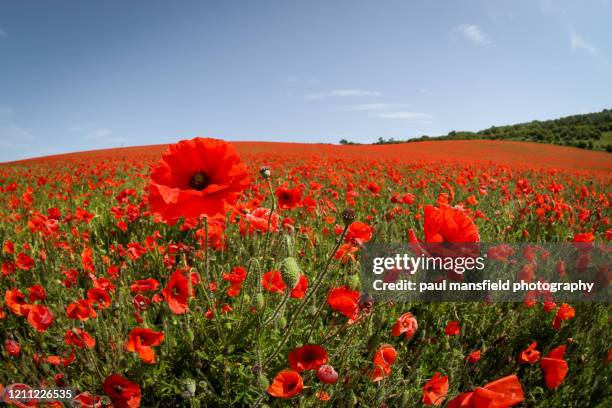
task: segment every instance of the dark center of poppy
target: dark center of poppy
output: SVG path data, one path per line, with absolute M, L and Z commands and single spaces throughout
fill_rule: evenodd
M 198 171 L 192 175 L 189 181 L 189 186 L 191 189 L 200 191 L 204 189 L 210 184 L 210 180 L 208 176 L 205 172 L 199 171 Z
M 116 393 L 121 394 L 123 390 L 123 387 L 119 385 L 115 385 L 113 388 L 113 389 Z

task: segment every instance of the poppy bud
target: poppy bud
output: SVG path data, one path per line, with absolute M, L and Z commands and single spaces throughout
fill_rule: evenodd
M 191 397 L 192 396 L 195 395 L 196 389 L 196 383 L 194 379 L 189 378 L 184 380 L 183 379 L 183 383 L 184 391 L 189 393 Z
M 350 225 L 356 218 L 356 213 L 354 209 L 352 208 L 347 208 L 341 213 L 343 221 L 346 226 Z
M 186 332 L 187 338 L 189 342 L 193 342 L 194 340 L 194 333 L 191 329 L 187 329 Z
M 359 299 L 359 307 L 364 310 L 369 310 L 373 306 L 374 300 L 372 296 L 370 294 L 366 293 L 362 293 Z
M 258 374 L 262 372 L 262 368 L 260 364 L 256 364 L 251 368 L 251 372 L 254 374 Z
M 249 304 L 251 300 L 250 294 L 249 296 L 246 292 L 243 296 L 243 300 L 245 304 L 246 303 Z
M 260 169 L 260 174 L 262 177 L 262 178 L 266 179 L 266 180 L 270 178 L 271 174 L 269 167 L 265 166 L 262 166 Z
M 408 405 L 410 397 L 410 395 L 408 391 L 403 391 L 399 399 L 399 407 L 405 407 Z
M 317 371 L 317 378 L 322 382 L 328 384 L 333 384 L 337 382 L 338 378 L 338 374 L 332 366 L 328 365 L 321 365 Z
M 268 379 L 261 373 L 257 375 L 257 383 L 261 390 L 267 390 L 270 384 L 269 383 Z
M 358 275 L 354 274 L 355 275 L 350 275 L 348 278 L 348 286 L 353 290 L 358 290 L 360 286 L 360 279 Z
M 354 392 L 351 390 L 347 396 L 346 403 L 347 401 L 347 406 L 351 408 L 357 406 L 358 402 L 357 398 Z
M 256 308 L 260 310 L 264 308 L 265 304 L 264 297 L 262 293 L 258 293 L 256 296 L 255 300 L 255 304 Z
M 281 274 L 283 281 L 287 286 L 289 290 L 293 289 L 297 284 L 302 274 L 299 266 L 295 258 L 291 257 L 288 257 L 283 260 L 281 267 Z
M 287 323 L 286 317 L 282 316 L 278 318 L 276 322 L 276 327 L 279 329 L 283 329 L 286 327 Z

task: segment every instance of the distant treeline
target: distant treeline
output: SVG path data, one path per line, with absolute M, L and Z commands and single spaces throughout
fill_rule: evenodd
M 600 112 L 574 115 L 552 120 L 530 122 L 496 127 L 494 126 L 477 132 L 463 131 L 451 131 L 445 136 L 423 136 L 406 140 L 385 139 L 381 138 L 373 144 L 389 144 L 425 141 L 463 140 L 483 139 L 525 141 L 571 146 L 580 148 L 612 152 L 612 109 L 606 109 Z M 358 144 L 344 139 L 339 144 Z

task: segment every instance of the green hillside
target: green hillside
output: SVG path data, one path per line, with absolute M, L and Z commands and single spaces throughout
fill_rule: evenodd
M 481 139 L 526 141 L 571 146 L 587 149 L 612 152 L 612 109 L 605 109 L 600 112 L 574 115 L 552 120 L 538 121 L 501 126 L 494 126 L 477 132 L 463 131 L 451 131 L 445 136 L 432 137 L 427 136 L 401 141 L 381 138 L 374 144 L 379 144 L 413 142 L 425 140 L 458 140 Z M 350 144 L 351 142 L 344 140 L 340 144 Z

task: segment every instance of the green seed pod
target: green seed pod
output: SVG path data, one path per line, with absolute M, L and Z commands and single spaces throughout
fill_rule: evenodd
M 299 281 L 301 274 L 302 276 L 301 270 L 298 263 L 294 257 L 288 257 L 283 260 L 281 267 L 281 275 L 284 282 L 287 286 L 288 290 L 292 289 L 296 286 Z
M 191 395 L 195 395 L 196 389 L 196 381 L 193 379 L 189 378 L 184 380 L 183 379 L 183 383 L 184 391 L 185 391 L 189 392 Z
M 257 377 L 257 383 L 260 389 L 263 390 L 267 390 L 267 389 L 269 386 L 270 385 L 268 379 L 262 374 L 258 374 Z
M 282 316 L 278 318 L 276 322 L 276 327 L 279 329 L 283 329 L 286 327 L 287 323 L 287 319 L 283 316 Z
M 358 275 L 354 274 L 355 275 L 350 275 L 348 278 L 348 286 L 353 290 L 358 290 L 360 287 L 360 279 Z
M 312 305 L 308 307 L 308 313 L 309 315 L 314 317 L 317 313 L 318 309 L 315 305 Z
M 400 408 L 403 408 L 408 406 L 410 395 L 408 391 L 403 391 L 400 396 L 399 399 L 398 403 Z
M 243 296 L 243 300 L 246 304 L 250 304 L 251 298 L 246 292 Z
M 194 340 L 194 333 L 192 329 L 190 328 L 189 327 L 186 331 L 187 338 L 189 342 L 193 342 Z
M 346 399 L 347 405 L 350 408 L 357 406 L 358 402 L 357 398 L 355 394 L 352 390 L 350 390 L 348 395 L 347 396 L 347 401 Z
M 264 297 L 262 293 L 258 293 L 256 296 L 255 301 L 255 305 L 258 310 L 264 309 L 265 303 Z

